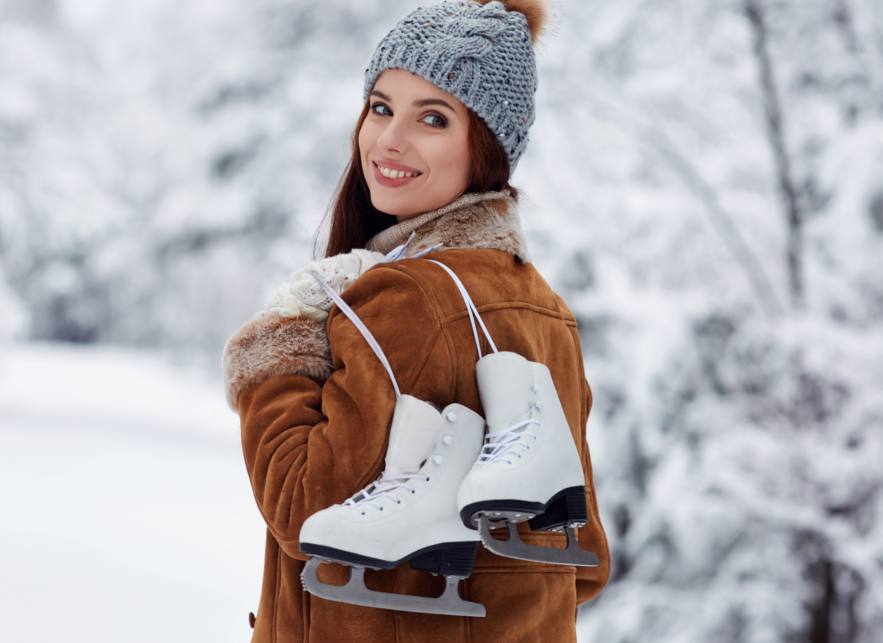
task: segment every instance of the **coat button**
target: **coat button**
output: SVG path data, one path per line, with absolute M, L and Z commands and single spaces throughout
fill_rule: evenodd
M 254 629 L 256 618 L 254 614 L 255 613 L 249 612 L 248 618 L 250 627 Z
M 457 418 L 456 412 L 450 411 L 446 414 L 446 419 L 450 422 L 454 422 Z

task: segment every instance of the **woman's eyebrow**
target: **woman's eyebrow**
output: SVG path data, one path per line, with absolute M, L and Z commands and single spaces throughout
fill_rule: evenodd
M 418 99 L 413 102 L 413 106 L 419 107 L 429 105 L 441 105 L 456 113 L 453 107 L 443 100 L 441 99 L 430 98 L 428 99 Z M 387 101 L 391 101 L 390 97 L 383 93 L 377 90 L 373 90 L 370 95 L 375 95 Z

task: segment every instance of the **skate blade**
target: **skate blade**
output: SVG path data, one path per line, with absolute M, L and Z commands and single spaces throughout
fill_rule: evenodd
M 321 562 L 318 558 L 312 557 L 307 562 L 301 575 L 302 584 L 305 590 L 316 596 L 329 600 L 370 607 L 412 612 L 475 617 L 486 617 L 486 607 L 479 603 L 466 601 L 460 597 L 458 590 L 459 576 L 446 576 L 446 587 L 442 595 L 436 598 L 384 592 L 368 589 L 364 582 L 364 567 L 350 567 L 350 576 L 346 584 L 338 586 L 325 583 L 318 579 L 317 570 Z
M 525 544 L 522 540 L 517 530 L 518 526 L 516 522 L 508 521 L 509 540 L 504 541 L 496 539 L 491 533 L 490 521 L 486 515 L 480 515 L 479 520 L 479 531 L 484 547 L 496 554 L 506 557 L 532 561 L 566 565 L 589 566 L 597 566 L 601 563 L 594 552 L 582 549 L 578 544 L 575 527 L 570 526 L 564 528 L 567 536 L 567 547 L 562 549 Z

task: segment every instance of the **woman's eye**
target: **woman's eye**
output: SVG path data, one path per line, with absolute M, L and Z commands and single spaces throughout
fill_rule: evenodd
M 438 119 L 438 124 L 431 126 L 440 128 L 445 126 L 447 122 L 445 118 L 438 114 L 430 114 L 425 118 L 434 118 Z
M 436 113 L 426 115 L 423 120 L 430 118 L 437 119 L 434 123 L 429 123 L 432 127 L 439 128 L 444 128 L 447 124 L 447 119 Z M 376 102 L 370 105 L 369 110 L 375 114 L 382 116 L 389 115 L 375 109 L 378 108 L 389 109 L 384 103 Z

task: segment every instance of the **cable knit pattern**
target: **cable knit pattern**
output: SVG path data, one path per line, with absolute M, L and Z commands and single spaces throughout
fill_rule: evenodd
M 280 304 L 277 297 L 271 297 L 270 306 L 245 323 L 226 343 L 223 353 L 223 366 L 226 399 L 232 410 L 238 411 L 237 402 L 241 391 L 274 375 L 287 374 L 303 374 L 324 383 L 332 371 L 332 358 L 327 336 L 327 320 L 318 320 L 304 314 L 296 314 L 293 308 Z M 366 245 L 368 251 L 387 253 L 407 239 L 413 231 L 414 236 L 399 259 L 412 257 L 430 248 L 492 248 L 505 251 L 526 262 L 530 261 L 516 202 L 508 190 L 464 194 L 445 206 L 402 221 L 374 236 Z M 366 261 L 365 266 L 376 264 Z
M 528 131 L 535 119 L 535 94 L 537 87 L 537 70 L 527 18 L 519 11 L 508 11 L 502 2 L 494 0 L 485 4 L 468 1 L 445 2 L 417 8 L 400 20 L 378 45 L 365 72 L 363 100 L 367 99 L 378 77 L 385 69 L 396 68 L 408 70 L 456 97 L 485 122 L 504 148 L 513 172 L 528 142 Z
M 268 304 L 269 309 L 283 316 L 294 316 L 301 315 L 321 321 L 326 319 L 333 302 L 326 292 L 308 271 L 314 271 L 319 274 L 326 285 L 339 294 L 369 268 L 384 259 L 384 254 L 363 249 L 354 249 L 353 251 L 309 262 L 304 268 L 291 274 L 288 281 L 278 286 L 271 295 Z

